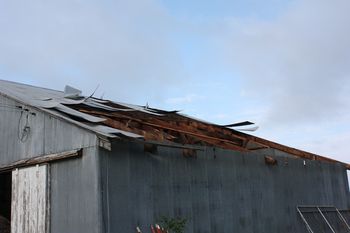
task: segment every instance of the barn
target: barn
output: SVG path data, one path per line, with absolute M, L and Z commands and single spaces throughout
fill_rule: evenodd
M 220 233 L 237 232 L 242 233 L 301 232 L 350 232 L 350 199 L 347 172 L 350 165 L 322 156 L 303 151 L 234 130 L 231 125 L 218 125 L 186 116 L 176 111 L 168 111 L 96 98 L 92 96 L 82 96 L 80 90 L 67 86 L 64 91 L 59 91 L 1 80 L 0 85 L 0 214 L 10 221 L 12 233 L 87 233 L 133 233 L 138 226 L 143 232 L 150 232 L 149 227 L 162 217 L 186 219 L 185 233 Z

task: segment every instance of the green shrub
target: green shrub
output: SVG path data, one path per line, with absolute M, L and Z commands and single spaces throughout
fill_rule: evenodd
M 166 230 L 170 233 L 184 233 L 184 231 L 186 224 L 187 220 L 182 218 L 171 218 L 164 216 L 163 215 L 160 219 L 160 226 Z

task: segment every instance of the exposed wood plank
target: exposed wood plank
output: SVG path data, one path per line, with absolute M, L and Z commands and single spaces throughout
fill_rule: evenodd
M 350 170 L 350 164 L 343 163 L 336 160 L 304 151 L 294 148 L 290 147 L 277 143 L 261 138 L 239 132 L 236 132 L 237 134 L 245 136 L 246 138 L 250 140 L 269 147 L 275 149 L 282 151 L 295 156 L 298 157 L 307 159 L 312 160 L 317 160 L 321 161 L 334 162 L 343 164 L 346 168 L 346 169 Z
M 163 116 L 150 116 L 146 113 L 134 112 L 108 112 L 96 111 L 95 109 L 79 108 L 79 111 L 98 116 L 103 116 L 111 118 L 112 121 L 117 122 L 128 121 L 131 125 L 135 125 L 129 130 L 140 130 L 146 125 L 150 126 L 150 128 L 144 128 L 145 133 L 143 135 L 149 134 L 152 131 L 151 136 L 145 137 L 147 139 L 163 141 L 161 134 L 166 130 L 170 132 L 167 132 L 175 138 L 167 138 L 171 141 L 182 144 L 198 144 L 199 140 L 209 145 L 220 147 L 225 149 L 229 149 L 241 151 L 246 151 L 264 148 L 273 148 L 289 154 L 295 157 L 312 160 L 316 160 L 339 163 L 343 164 L 346 168 L 350 170 L 350 164 L 343 163 L 326 157 L 297 149 L 254 136 L 213 124 L 203 122 L 188 118 L 174 113 Z M 247 147 L 248 142 L 257 144 L 259 146 L 251 148 Z M 189 135 L 198 140 L 188 140 L 187 140 Z M 161 129 L 160 131 L 152 132 L 155 129 Z
M 271 165 L 276 165 L 277 164 L 277 160 L 274 158 L 270 156 L 265 156 L 264 159 L 265 159 L 265 163 Z
M 0 166 L 0 172 L 11 170 L 15 168 L 17 168 L 29 166 L 39 164 L 52 162 L 53 161 L 66 159 L 81 156 L 82 152 L 82 150 L 71 150 L 73 151 L 69 151 L 58 153 L 40 156 L 27 159 L 19 160 L 13 163 L 2 166 Z
M 190 145 L 182 145 L 175 143 L 171 143 L 155 141 L 145 141 L 137 140 L 135 141 L 144 144 L 149 144 L 158 146 L 169 147 L 183 149 L 190 149 L 195 150 L 204 151 L 204 148 L 202 147 Z
M 244 142 L 238 137 L 233 137 L 229 139 L 228 138 L 224 138 L 212 136 L 209 136 L 207 132 L 200 132 L 194 127 L 189 126 L 185 127 L 184 125 L 179 126 L 171 125 L 168 124 L 164 121 L 160 122 L 159 119 L 155 120 L 154 118 L 152 122 L 149 122 L 145 119 L 141 120 L 137 118 L 117 113 L 106 113 L 97 111 L 80 109 L 80 111 L 92 114 L 102 115 L 104 116 L 121 118 L 128 119 L 132 121 L 138 122 L 141 124 L 151 126 L 156 128 L 165 129 L 194 136 L 203 139 L 209 139 L 212 141 L 221 142 L 225 142 L 229 144 L 235 145 L 237 147 L 231 146 L 233 147 L 237 150 L 242 151 L 248 151 L 240 145 Z M 238 143 L 237 139 L 241 140 Z

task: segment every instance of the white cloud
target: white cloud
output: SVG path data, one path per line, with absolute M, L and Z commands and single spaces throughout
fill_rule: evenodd
M 177 52 L 172 45 L 172 31 L 175 26 L 173 20 L 157 2 L 152 0 L 104 1 L 92 0 L 88 1 L 72 0 L 50 1 L 37 0 L 29 1 L 14 0 L 12 1 L 0 1 L 0 67 L 5 79 L 9 76 L 31 79 L 35 82 L 54 88 L 62 89 L 65 84 L 72 84 L 84 90 L 92 90 L 100 83 L 100 90 L 106 92 L 107 96 L 115 98 L 135 97 L 135 93 L 141 92 L 154 95 L 163 91 L 159 86 L 171 85 L 180 76 L 181 66 Z
M 223 33 L 224 49 L 231 66 L 238 70 L 245 84 L 245 90 L 254 98 L 263 99 L 270 107 L 264 123 L 271 125 L 321 121 L 326 120 L 334 120 L 345 114 L 349 117 L 350 69 L 350 32 L 349 28 L 350 16 L 350 2 L 345 0 L 330 1 L 326 0 L 295 1 L 285 13 L 273 21 L 239 20 L 233 20 L 229 22 L 228 33 Z
M 63 90 L 64 84 L 70 84 L 90 93 L 100 84 L 97 97 L 105 93 L 104 97 L 129 102 L 147 101 L 181 106 L 191 105 L 190 113 L 224 123 L 228 120 L 245 119 L 252 120 L 260 126 L 257 134 L 292 146 L 296 146 L 344 160 L 348 131 L 342 131 L 344 136 L 335 135 L 321 143 L 313 143 L 311 139 L 319 139 L 328 132 L 324 127 L 327 122 L 347 124 L 350 117 L 350 34 L 349 26 L 350 18 L 350 2 L 346 0 L 296 0 L 284 11 L 267 21 L 244 18 L 194 22 L 187 18 L 177 21 L 155 0 L 104 1 L 90 0 L 86 1 L 76 0 L 47 1 L 41 0 L 24 1 L 20 0 L 0 1 L 0 78 L 15 77 L 16 80 Z M 186 75 L 187 65 L 182 64 L 184 57 L 194 62 L 192 74 L 201 78 L 193 82 Z M 240 82 L 226 80 L 228 73 L 225 68 L 239 74 L 243 81 L 244 90 L 239 92 Z M 202 93 L 215 93 L 204 104 Z M 189 41 L 191 46 L 185 47 L 180 40 Z M 213 46 L 214 42 L 220 42 L 220 48 Z M 177 91 L 167 92 L 168 86 Z M 231 93 L 240 93 L 241 99 Z M 242 101 L 251 97 L 255 101 Z M 187 89 L 177 87 L 186 84 Z M 187 56 L 192 52 L 198 56 Z M 166 98 L 171 94 L 175 98 Z M 221 65 L 226 61 L 228 66 Z M 189 87 L 188 83 L 196 83 Z M 186 95 L 182 93 L 198 93 Z
M 322 140 L 310 140 L 310 142 L 305 144 L 301 144 L 300 146 L 307 150 L 327 156 L 336 158 L 341 161 L 345 162 L 350 163 L 350 159 L 349 152 L 347 146 L 350 140 L 350 132 L 345 132 L 345 133 L 334 135 L 325 136 Z
M 230 116 L 228 114 L 224 113 L 219 113 L 214 115 L 213 114 L 212 118 L 220 120 L 224 120 L 229 118 Z

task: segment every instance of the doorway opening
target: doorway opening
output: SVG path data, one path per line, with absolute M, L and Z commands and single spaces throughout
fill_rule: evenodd
M 10 228 L 11 216 L 11 200 L 12 180 L 12 175 L 11 171 L 9 172 L 0 173 L 0 231 L 2 232 L 8 232 L 6 231 L 1 231 L 2 230 L 6 230 Z
M 347 170 L 348 186 L 349 189 L 348 189 L 350 192 L 350 170 Z

